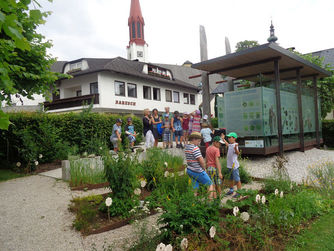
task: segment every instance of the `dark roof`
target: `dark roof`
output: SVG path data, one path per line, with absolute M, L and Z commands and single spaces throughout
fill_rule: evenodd
M 162 64 L 156 63 L 157 64 L 154 64 L 167 69 L 171 71 L 172 71 L 174 77 L 180 80 L 191 84 L 195 87 L 198 87 L 199 83 L 201 83 L 201 77 L 189 79 L 190 76 L 193 76 L 198 75 L 203 73 L 205 71 L 198 70 L 190 67 L 177 65 L 166 64 Z M 213 74 L 209 76 L 210 90 L 210 94 L 217 86 L 216 82 L 221 81 L 224 79 L 221 74 Z
M 106 59 L 98 58 L 83 58 L 72 61 L 66 62 L 64 63 L 62 69 L 56 72 L 64 72 L 65 63 L 71 63 L 77 62 L 82 60 L 86 60 L 88 64 L 88 69 L 81 71 L 77 71 L 70 74 L 73 76 L 78 76 L 96 72 L 107 71 L 123 74 L 140 78 L 147 80 L 155 81 L 166 84 L 175 85 L 196 90 L 198 90 L 198 87 L 193 85 L 187 81 L 183 81 L 175 77 L 173 70 L 172 72 L 174 77 L 175 78 L 171 80 L 149 75 L 143 72 L 144 65 L 148 63 L 136 61 L 127 60 L 118 56 L 117 58 Z M 155 64 L 149 64 L 154 65 Z
M 184 62 L 183 65 L 188 65 L 188 64 L 192 65 L 193 63 L 188 60 Z
M 54 72 L 62 73 L 63 71 L 63 69 L 64 65 L 68 62 L 66 61 L 56 61 L 51 67 L 51 71 Z
M 332 49 L 328 49 L 311 53 L 313 55 L 311 56 L 316 56 L 321 58 L 322 56 L 324 59 L 323 63 L 324 65 L 324 66 L 328 64 L 330 64 L 333 68 L 334 66 L 334 48 L 330 48 Z
M 269 79 L 273 79 L 274 72 L 273 59 L 279 59 L 280 78 L 283 80 L 294 79 L 296 78 L 296 68 L 300 68 L 301 78 L 306 79 L 316 75 L 320 78 L 330 76 L 331 73 L 316 65 L 315 65 L 293 53 L 281 47 L 274 43 L 269 43 L 238 52 L 212 59 L 192 65 L 193 68 L 207 71 L 210 73 L 221 73 L 225 75 L 239 79 L 244 79 L 252 81 L 257 81 L 260 73 L 265 77 Z

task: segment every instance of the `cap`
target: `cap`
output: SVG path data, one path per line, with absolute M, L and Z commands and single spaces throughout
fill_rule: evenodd
M 189 136 L 189 140 L 198 139 L 202 139 L 202 135 L 198 132 L 194 132 L 190 134 L 192 135 Z
M 122 123 L 122 121 L 119 117 L 116 121 L 116 123 Z
M 236 139 L 237 139 L 238 136 L 237 135 L 235 132 L 232 132 L 228 134 L 227 137 L 232 137 Z
M 183 115 L 188 115 L 189 113 L 188 112 L 184 112 Z
M 203 119 L 207 120 L 208 119 L 208 115 L 204 115 L 203 118 Z
M 201 111 L 200 113 L 200 110 L 196 110 L 196 114 L 199 115 L 200 115 Z
M 133 118 L 129 117 L 127 119 L 128 123 L 130 121 L 132 121 L 132 119 Z

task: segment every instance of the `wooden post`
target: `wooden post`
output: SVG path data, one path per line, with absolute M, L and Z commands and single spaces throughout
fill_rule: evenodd
M 298 106 L 299 124 L 299 129 L 300 145 L 300 149 L 303 153 L 305 151 L 304 138 L 304 129 L 302 105 L 302 85 L 301 80 L 300 69 L 297 69 L 296 71 L 297 83 L 297 94 Z
M 280 88 L 280 78 L 279 67 L 279 63 L 278 59 L 275 59 L 274 62 L 274 68 L 275 76 L 274 81 L 275 79 L 276 95 L 276 99 L 277 115 L 278 133 L 279 152 L 279 156 L 283 156 L 283 141 L 282 124 L 281 107 Z
M 318 102 L 318 97 L 317 80 L 317 76 L 314 76 L 313 79 L 314 97 L 315 113 L 315 117 L 316 135 L 316 144 L 318 149 L 320 146 L 320 134 L 319 129 L 320 131 L 319 124 L 319 119 Z

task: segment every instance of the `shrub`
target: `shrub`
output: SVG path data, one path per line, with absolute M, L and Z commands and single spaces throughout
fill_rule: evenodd
M 100 147 L 112 147 L 109 139 L 112 131 L 112 128 L 118 117 L 125 121 L 128 116 L 113 115 L 92 113 L 79 113 L 56 114 L 34 113 L 25 113 L 9 113 L 11 123 L 8 131 L 0 130 L 0 159 L 7 159 L 15 163 L 19 161 L 25 164 L 29 163 L 37 158 L 36 154 L 43 154 L 42 162 L 51 162 L 55 159 L 60 159 L 67 158 L 67 154 L 70 150 L 69 146 L 77 146 L 79 153 L 87 152 L 88 153 L 98 153 Z M 133 117 L 133 122 L 138 135 L 136 143 L 140 143 L 142 139 L 142 122 L 138 117 Z
M 245 161 L 246 160 L 239 160 L 239 164 L 240 164 L 239 168 L 239 172 L 241 183 L 242 183 L 246 184 L 251 182 L 251 177 L 249 173 L 248 173 L 244 167 Z M 229 180 L 230 178 L 231 173 L 230 169 L 227 168 L 227 159 L 225 158 L 221 158 L 220 160 L 222 171 L 222 175 L 223 175 L 225 180 Z
M 216 117 L 217 118 L 212 118 L 211 120 L 211 124 L 213 128 L 218 128 L 218 118 Z
M 323 135 L 322 135 L 324 140 L 324 144 L 330 147 L 334 147 L 334 120 L 326 120 L 322 121 L 322 131 Z
M 311 185 L 312 187 L 323 195 L 332 199 L 334 199 L 334 162 L 333 162 L 328 161 L 317 164 L 318 165 L 309 166 L 309 175 L 307 181 L 308 185 Z

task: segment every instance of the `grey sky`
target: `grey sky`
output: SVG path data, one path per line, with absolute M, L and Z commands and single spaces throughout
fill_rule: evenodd
M 278 43 L 285 48 L 292 47 L 303 53 L 317 51 L 334 47 L 333 19 L 334 9 L 334 0 L 236 0 L 232 1 L 218 0 L 140 0 L 142 11 L 145 21 L 145 39 L 149 46 L 149 58 L 150 62 L 181 64 L 188 59 L 194 63 L 199 61 L 199 25 L 205 26 L 207 36 L 209 58 L 225 55 L 225 35 L 229 38 L 233 51 L 237 42 L 244 40 L 256 40 L 262 45 L 269 36 L 270 21 L 272 17 L 278 39 Z M 129 39 L 129 34 L 127 22 L 130 10 L 130 0 L 55 0 L 51 4 L 45 0 L 38 0 L 45 11 L 53 11 L 52 15 L 47 19 L 47 23 L 38 29 L 48 39 L 52 40 L 54 45 L 49 52 L 60 60 L 72 60 L 84 57 L 99 57 L 110 58 L 120 56 L 126 58 L 126 49 Z

